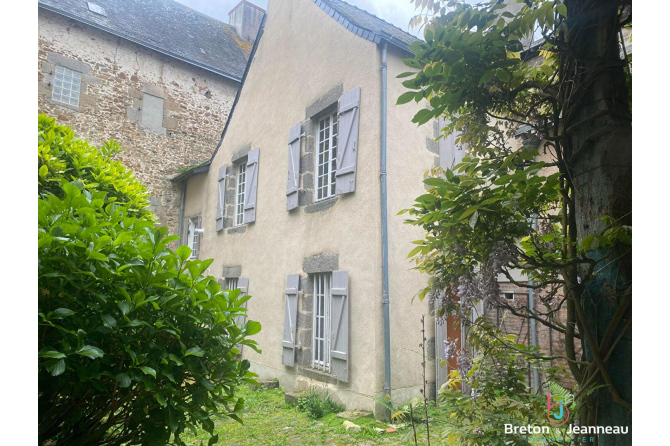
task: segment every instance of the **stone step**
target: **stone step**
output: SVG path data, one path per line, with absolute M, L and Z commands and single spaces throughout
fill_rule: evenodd
M 272 389 L 279 388 L 279 383 L 277 379 L 272 379 L 274 380 L 257 380 L 258 384 L 258 385 L 249 384 L 249 388 L 252 390 L 268 389 Z
M 300 398 L 306 397 L 308 393 L 307 391 L 300 391 L 296 392 L 286 392 L 285 395 L 285 402 L 290 405 L 297 406 Z

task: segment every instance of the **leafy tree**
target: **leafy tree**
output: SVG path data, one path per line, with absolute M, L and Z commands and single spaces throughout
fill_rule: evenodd
M 413 23 L 425 23 L 425 41 L 412 44 L 414 56 L 405 63 L 418 71 L 401 74 L 409 91 L 398 98 L 398 103 L 427 100 L 431 106 L 419 111 L 412 121 L 422 125 L 435 118 L 446 117 L 443 135 L 456 134 L 458 143 L 468 149 L 462 163 L 425 182 L 433 187 L 410 209 L 411 222 L 426 229 L 426 236 L 412 252 L 419 268 L 432 276 L 430 286 L 421 293 L 438 300 L 439 314 L 469 316 L 474 302 L 482 300 L 550 327 L 564 336 L 568 368 L 582 390 L 599 387 L 580 407 L 579 420 L 584 425 L 626 425 L 631 419 L 631 305 L 632 301 L 631 256 L 631 55 L 625 52 L 624 35 L 632 25 L 631 3 L 626 0 L 529 0 L 506 3 L 493 1 L 475 6 L 448 0 L 413 0 L 417 7 L 426 7 Z M 532 287 L 540 294 L 540 306 L 533 309 L 513 307 L 499 297 L 498 273 L 521 286 Z M 631 437 L 610 435 L 600 439 L 600 445 L 629 444 Z M 516 282 L 511 274 L 512 269 L 521 269 L 533 282 Z M 568 308 L 565 324 L 554 317 L 560 307 Z M 462 306 L 452 304 L 452 294 L 460 295 Z M 520 144 L 515 137 L 522 133 L 530 137 Z M 528 46 L 532 34 L 541 38 Z
M 39 420 L 39 444 L 74 445 L 166 444 L 170 439 L 180 445 L 183 430 L 200 426 L 213 434 L 213 417 L 224 415 L 237 420 L 244 400 L 235 397 L 234 387 L 254 380 L 247 360 L 235 359 L 243 344 L 257 351 L 256 342 L 247 338 L 261 330 L 258 321 L 236 326 L 234 317 L 246 314 L 242 304 L 249 298 L 236 291 L 223 291 L 213 278 L 202 275 L 212 261 L 189 260 L 190 248 L 181 245 L 174 253 L 166 245 L 177 237 L 166 237 L 167 229 L 157 227 L 148 207 L 146 190 L 123 165 L 110 159 L 120 149 L 113 141 L 97 149 L 76 138 L 69 128 L 57 125 L 53 119 L 40 114 L 38 130 L 38 220 Z M 218 436 L 212 436 L 210 444 L 216 443 Z

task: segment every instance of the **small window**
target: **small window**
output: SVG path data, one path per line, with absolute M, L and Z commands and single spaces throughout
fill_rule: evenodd
M 244 210 L 246 178 L 246 163 L 242 163 L 238 165 L 237 180 L 236 202 L 235 211 L 235 224 L 236 226 L 244 224 Z
M 509 301 L 513 301 L 514 299 L 514 293 L 509 292 L 505 292 L 507 293 L 504 293 L 504 298 Z
M 331 314 L 331 298 L 330 294 L 331 282 L 331 273 L 314 274 L 314 295 L 313 318 L 313 367 L 330 373 L 330 336 Z
M 195 230 L 199 228 L 199 221 L 198 217 L 193 217 L 188 219 L 187 224 L 187 245 L 191 250 L 191 259 L 198 259 L 199 244 L 200 233 Z
M 315 201 L 322 200 L 334 196 L 336 183 L 335 178 L 337 150 L 337 143 L 338 127 L 337 112 L 333 112 L 324 117 L 319 120 L 318 126 L 317 145 L 318 149 L 317 158 L 317 169 L 315 195 L 316 193 Z
M 236 278 L 227 278 L 226 281 L 226 289 L 229 290 L 234 290 L 238 288 L 238 279 Z
M 79 100 L 81 80 L 81 73 L 57 65 L 53 88 L 52 99 L 59 102 L 75 106 L 79 106 Z

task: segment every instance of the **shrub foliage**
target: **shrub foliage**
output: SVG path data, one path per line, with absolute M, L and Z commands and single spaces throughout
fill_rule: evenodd
M 157 227 L 148 207 L 146 190 L 122 164 L 111 159 L 120 148 L 112 141 L 97 149 L 76 138 L 69 128 L 57 125 L 53 119 L 40 114 L 38 131 L 39 207 L 38 315 L 39 325 L 39 427 L 40 445 L 48 440 L 55 445 L 96 445 L 184 443 L 179 438 L 186 428 L 201 427 L 213 434 L 213 417 L 224 416 L 239 420 L 238 414 L 243 408 L 243 400 L 234 395 L 235 386 L 254 381 L 247 360 L 236 359 L 243 344 L 257 351 L 256 342 L 247 338 L 260 331 L 260 323 L 252 321 L 236 325 L 233 318 L 245 314 L 242 305 L 249 297 L 234 291 L 222 291 L 213 277 L 202 276 L 212 261 L 189 260 L 190 248 L 181 245 L 175 252 L 167 246 L 178 237 L 167 235 L 167 228 Z M 216 443 L 218 437 L 212 436 L 210 444 Z

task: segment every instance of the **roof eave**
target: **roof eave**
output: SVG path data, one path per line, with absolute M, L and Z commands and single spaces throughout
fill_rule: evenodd
M 38 8 L 40 8 L 71 19 L 100 30 L 121 38 L 175 59 L 216 74 L 239 83 L 241 82 L 241 78 L 224 72 L 213 67 L 201 64 L 192 60 L 158 48 L 154 46 L 138 40 L 128 37 L 96 23 L 43 4 L 38 4 Z
M 210 160 L 206 162 L 186 171 L 179 174 L 173 177 L 169 178 L 171 182 L 178 183 L 185 181 L 192 177 L 201 173 L 209 172 L 209 167 L 212 161 Z

